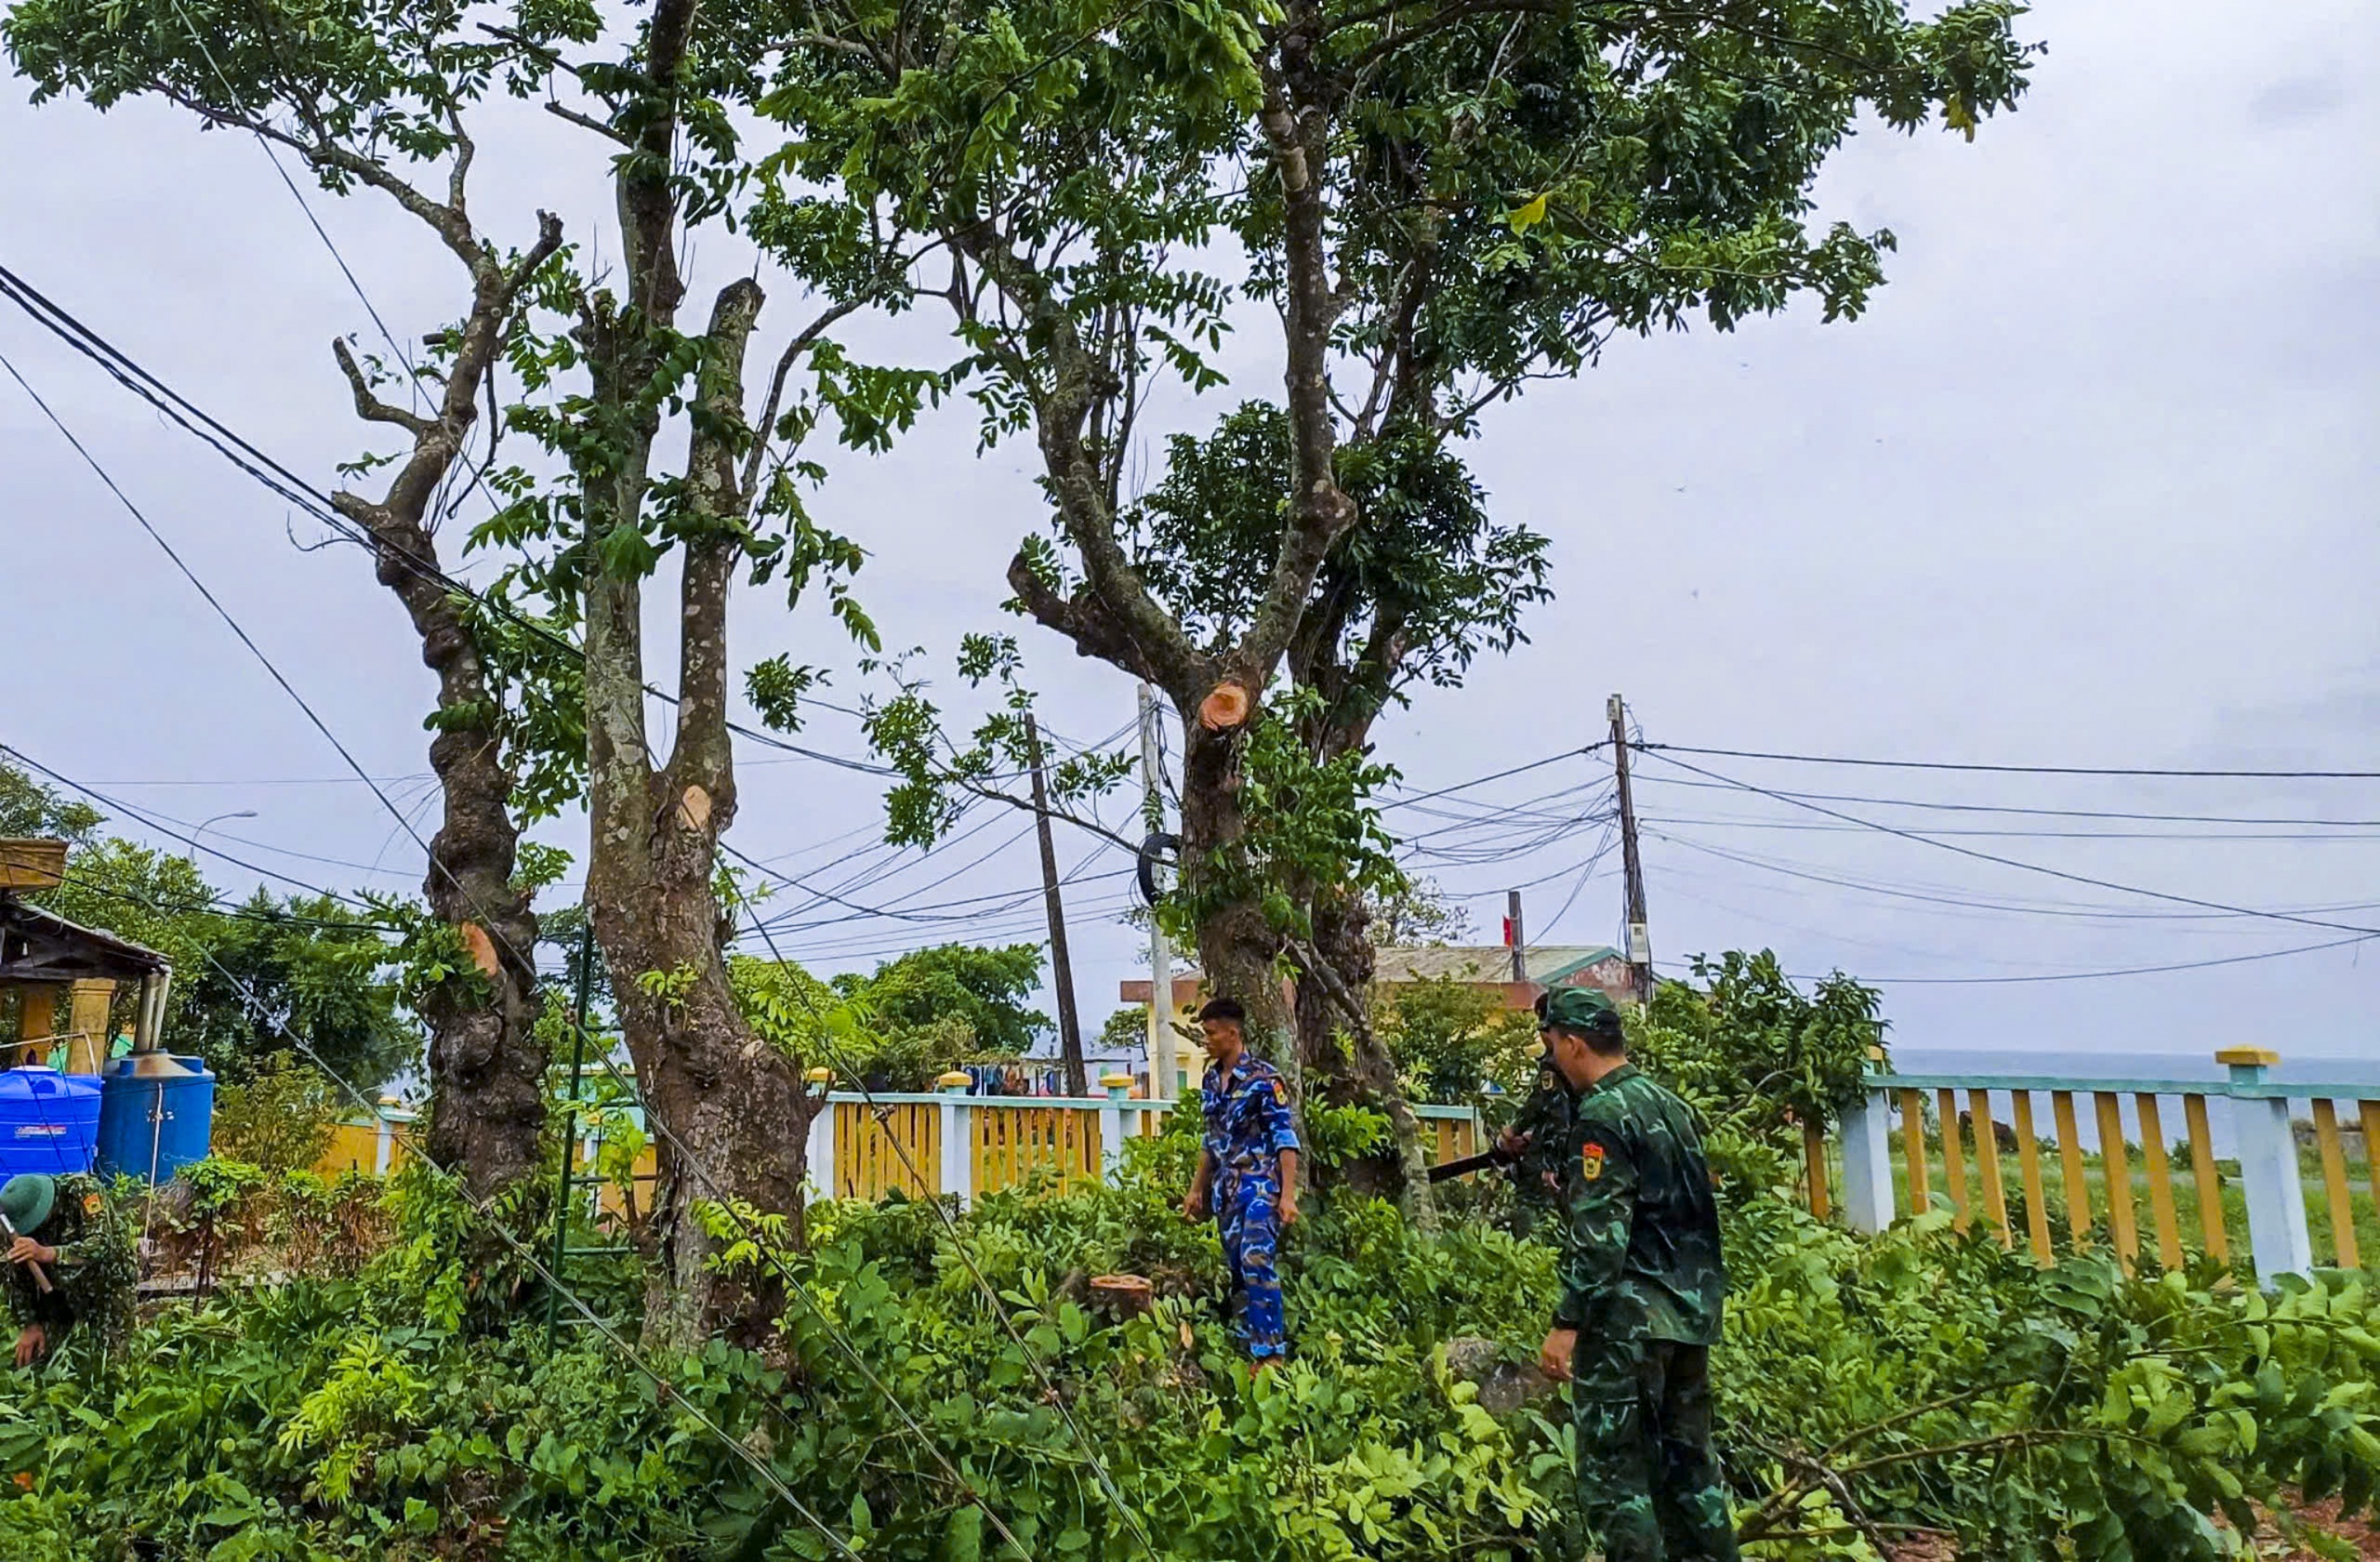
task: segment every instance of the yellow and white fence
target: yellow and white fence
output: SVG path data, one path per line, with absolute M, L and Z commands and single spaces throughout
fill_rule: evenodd
M 2316 1264 L 2296 1126 L 2298 1105 L 2308 1107 L 2329 1229 L 2326 1257 L 2340 1268 L 2360 1264 L 2347 1141 L 2360 1140 L 2364 1199 L 2380 1196 L 2380 1086 L 2287 1081 L 2274 1078 L 2278 1053 L 2244 1047 L 2216 1053 L 2228 1079 L 2189 1080 L 1978 1075 L 1871 1074 L 1866 1101 L 1844 1119 L 1840 1139 L 1843 1214 L 1854 1229 L 1880 1230 L 1902 1213 L 1935 1207 L 1935 1172 L 1959 1230 L 1980 1221 L 2006 1246 L 2024 1240 L 2039 1262 L 2050 1264 L 2057 1247 L 2105 1242 L 2129 1269 L 2149 1242 L 2165 1268 L 2178 1267 L 2193 1251 L 2229 1263 L 2241 1235 L 2259 1277 L 2308 1273 Z M 1810 1208 L 1823 1219 L 1832 1208 L 1832 1154 L 1814 1131 L 1805 1136 Z M 2226 1194 L 2236 1189 L 2243 1207 L 2245 1233 L 2235 1231 L 2226 1211 Z M 2064 1230 L 2053 1230 L 2050 1191 L 2055 1172 Z M 2217 1126 L 2228 1127 L 2234 1156 L 2217 1157 Z M 1939 1136 L 1929 1145 L 1927 1108 L 1931 1107 Z
M 813 1188 L 825 1187 L 831 1198 L 874 1199 L 897 1190 L 909 1196 L 957 1195 L 962 1202 L 1048 1174 L 1066 1189 L 1116 1177 L 1128 1138 L 1157 1134 L 1173 1103 L 1132 1098 L 1128 1076 L 1107 1075 L 1103 1096 L 1083 1098 L 970 1095 L 965 1075 L 953 1075 L 934 1093 L 832 1093 L 811 1122 L 808 1162 Z M 1470 1107 L 1416 1105 L 1440 1159 L 1471 1154 L 1480 1140 L 1476 1117 Z

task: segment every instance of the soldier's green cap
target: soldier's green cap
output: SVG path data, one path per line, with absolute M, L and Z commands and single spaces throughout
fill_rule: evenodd
M 43 1224 L 52 1213 L 56 1194 L 55 1180 L 47 1174 L 15 1175 L 0 1187 L 0 1211 L 20 1235 L 30 1234 Z
M 1618 1011 L 1605 994 L 1589 988 L 1563 987 L 1547 994 L 1540 1023 L 1546 1027 L 1556 1026 L 1583 1033 L 1618 1031 L 1621 1026 Z

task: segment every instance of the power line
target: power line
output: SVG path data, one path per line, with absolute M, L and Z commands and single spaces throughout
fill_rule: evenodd
M 584 651 L 570 639 L 497 598 L 416 557 L 410 549 L 382 549 L 369 533 L 339 512 L 327 495 L 212 417 L 5 266 L 0 266 L 0 293 L 171 421 L 215 450 L 253 481 L 379 558 L 461 596 L 566 655 L 580 656 Z M 727 726 L 739 735 L 798 757 L 884 777 L 896 774 L 891 767 L 818 749 L 731 720 Z M 857 718 L 858 710 L 813 695 L 805 703 Z M 677 697 L 648 684 L 645 693 L 674 707 Z
M 2183 962 L 2078 972 L 1997 976 L 1860 976 L 1862 985 L 1880 986 L 1950 985 L 2016 985 L 2091 980 L 2187 972 L 2286 958 L 2360 945 L 2380 937 L 2380 932 L 2281 949 Z M 1824 978 L 1799 973 L 1792 978 L 1798 981 L 1817 981 Z
M 1575 748 L 1531 761 L 1431 791 L 1392 800 L 1382 804 L 1382 810 L 1408 806 L 1467 790 L 1492 781 L 1546 767 L 1567 760 L 1588 756 L 1606 746 L 1599 742 L 1580 748 Z
M 2227 920 L 2241 915 L 2259 916 L 2263 913 L 2130 910 L 2069 903 L 2021 903 L 1978 898 L 1970 894 L 1928 893 L 1924 890 L 1831 874 L 1809 866 L 1734 851 L 1663 832 L 1649 832 L 1659 840 L 1698 853 L 1802 880 L 1822 883 L 1885 897 L 1938 905 L 1955 908 L 2017 915 L 2115 921 L 2188 922 Z M 2300 907 L 2299 911 L 2341 912 L 2380 908 L 2380 903 L 2366 902 Z
M 1923 832 L 1929 838 L 2000 838 L 2101 841 L 2331 842 L 2354 841 L 2380 844 L 2380 834 L 2347 830 L 2215 831 L 1978 827 L 1939 828 L 1929 827 Z M 1856 833 L 1866 827 L 1848 824 L 1808 823 L 1734 817 L 1680 817 L 1644 815 L 1644 822 L 1690 827 L 1760 829 L 1802 833 Z
M 366 785 L 434 864 L 436 855 L 380 786 L 290 682 L 231 612 L 196 574 L 57 414 L 2 353 L 0 363 L 167 558 L 351 770 Z
M 2283 921 L 2380 937 L 2380 929 L 2280 912 L 2240 907 L 2096 878 L 2000 855 L 1854 815 L 1820 804 L 1802 801 L 1760 787 L 1705 770 L 1660 750 L 1656 757 L 1713 780 L 1734 783 L 1745 790 L 1789 802 L 1796 806 L 1880 832 L 1978 860 L 2101 889 L 2241 916 Z
M 1642 744 L 1637 747 L 1657 752 L 1822 765 L 1977 773 L 2084 776 L 2204 779 L 2380 779 L 2380 771 L 2311 770 L 2241 770 L 2043 765 L 1917 761 L 1858 757 L 1824 756 L 1660 744 Z
M 2258 826 L 2347 828 L 2380 827 L 2380 818 L 2284 817 L 2259 815 L 2180 814 L 2112 810 L 2091 810 L 1979 803 L 1780 789 L 1776 795 L 1792 800 L 1852 803 L 1933 811 L 2153 823 L 2194 823 Z M 1675 776 L 1644 777 L 1660 786 L 1734 791 L 1741 790 L 1736 784 L 1692 780 Z

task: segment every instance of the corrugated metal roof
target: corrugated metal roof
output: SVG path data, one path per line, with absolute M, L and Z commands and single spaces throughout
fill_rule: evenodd
M 1502 982 L 1512 980 L 1512 950 L 1506 946 L 1430 946 L 1383 947 L 1377 952 L 1375 980 L 1390 982 L 1444 978 L 1478 982 Z M 1606 946 L 1531 946 L 1524 950 L 1524 968 L 1530 982 L 1546 983 L 1579 968 L 1619 957 L 1619 951 Z

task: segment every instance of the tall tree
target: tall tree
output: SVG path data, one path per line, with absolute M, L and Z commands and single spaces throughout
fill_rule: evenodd
M 566 483 L 532 489 L 481 533 L 490 543 L 530 550 L 516 580 L 583 623 L 589 907 L 645 1106 L 663 1128 L 654 1223 L 661 1248 L 645 1328 L 658 1342 L 686 1344 L 716 1330 L 757 1344 L 784 1303 L 776 1280 L 727 1277 L 711 1264 L 719 1247 L 697 1206 L 731 1199 L 785 1218 L 799 1242 L 808 1112 L 803 1059 L 759 1036 L 739 1005 L 724 956 L 735 922 L 721 899 L 721 840 L 736 814 L 728 629 L 734 584 L 780 582 L 790 606 L 817 583 L 851 633 L 874 649 L 874 632 L 847 588 L 860 548 L 815 524 L 802 506 L 801 484 L 820 473 L 793 448 L 826 417 L 852 443 L 879 444 L 917 414 L 935 377 L 851 364 L 828 333 L 902 272 L 901 229 L 867 231 L 851 212 L 777 213 L 773 241 L 800 259 L 821 296 L 775 361 L 755 411 L 747 408 L 747 361 L 765 299 L 757 280 L 740 276 L 717 290 L 699 329 L 681 323 L 689 287 L 679 256 L 695 226 L 729 217 L 751 170 L 740 160 L 726 104 L 755 89 L 738 17 L 686 0 L 659 0 L 632 30 L 610 30 L 594 14 L 541 15 L 548 31 L 520 38 L 558 96 L 558 111 L 606 144 L 617 215 L 618 287 L 572 272 L 546 293 L 567 324 L 567 336 L 523 336 L 513 359 L 541 400 L 511 416 L 567 465 Z M 673 553 L 681 575 L 670 611 L 678 663 L 675 735 L 658 753 L 647 725 L 645 585 Z M 778 661 L 748 680 L 747 691 L 774 720 L 789 722 L 812 672 Z M 655 450 L 682 413 L 683 469 L 668 473 Z M 627 33 L 616 55 L 602 41 Z
M 1007 572 L 1021 608 L 1077 648 L 1162 687 L 1184 717 L 1182 882 L 1208 979 L 1248 1002 L 1259 1049 L 1291 1062 L 1292 1017 L 1276 972 L 1284 933 L 1237 867 L 1249 828 L 1245 764 L 1262 700 L 1297 645 L 1323 565 L 1363 520 L 1340 452 L 1386 437 L 1444 439 L 1533 378 L 1577 373 L 1612 332 L 1677 325 L 1699 311 L 1722 327 L 1810 291 L 1831 315 L 1857 312 L 1876 283 L 1889 233 L 1811 229 L 1809 190 L 1820 165 L 1864 112 L 1908 130 L 1940 116 L 1959 130 L 2016 99 L 2026 64 L 2005 0 L 1971 0 L 1927 22 L 1863 0 L 1762 0 L 1713 9 L 1564 0 L 1288 0 L 1284 5 L 1141 6 L 1134 0 L 958 0 L 941 7 L 791 8 L 774 23 L 785 59 L 761 106 L 790 131 L 775 166 L 950 245 L 948 276 L 932 289 L 955 313 L 990 439 L 1032 430 L 1059 542 L 1028 537 Z M 1121 489 L 1150 397 L 1219 383 L 1210 356 L 1245 298 L 1277 318 L 1286 505 L 1243 623 L 1202 643 L 1134 565 Z
M 1377 717 L 1417 683 L 1456 686 L 1482 650 L 1507 651 L 1521 639 L 1522 611 L 1547 597 L 1545 537 L 1490 519 L 1483 492 L 1441 438 L 1404 428 L 1338 450 L 1337 476 L 1365 517 L 1326 556 L 1285 660 L 1286 682 L 1303 695 L 1284 713 L 1302 766 L 1340 766 L 1367 752 Z M 1133 562 L 1149 589 L 1202 644 L 1227 643 L 1251 614 L 1289 510 L 1289 428 L 1279 407 L 1253 402 L 1226 416 L 1210 437 L 1173 436 L 1163 479 L 1125 512 Z M 1299 1063 L 1315 1095 L 1388 1108 L 1403 1152 L 1416 1152 L 1395 1060 L 1371 1030 L 1368 1007 L 1374 972 L 1368 900 L 1381 889 L 1348 872 L 1349 856 L 1330 851 L 1281 866 L 1276 875 L 1289 894 Z
M 440 528 L 476 478 L 466 475 L 469 443 L 500 352 L 533 284 L 562 246 L 560 222 L 542 214 L 519 225 L 525 247 L 509 253 L 478 226 L 466 197 L 476 148 L 464 117 L 483 97 L 509 46 L 465 37 L 464 7 L 442 4 L 389 10 L 292 7 L 275 0 L 134 0 L 130 6 L 79 0 L 20 0 L 0 30 L 38 100 L 73 93 L 103 112 L 128 99 L 156 98 L 191 112 L 205 128 L 230 128 L 294 153 L 329 192 L 372 191 L 420 223 L 459 268 L 468 303 L 460 320 L 435 333 L 394 401 L 378 360 L 337 340 L 331 347 L 360 419 L 398 435 L 398 451 L 356 463 L 350 477 L 390 469 L 377 496 L 343 488 L 332 496 L 352 539 L 370 552 L 377 579 L 402 604 L 437 683 L 429 755 L 441 788 L 443 820 L 429 843 L 425 894 L 456 957 L 419 997 L 430 1034 L 429 1153 L 484 1195 L 535 1172 L 544 1123 L 544 1051 L 536 1037 L 536 918 L 514 872 L 520 832 L 512 798 L 522 782 L 510 739 L 524 709 L 550 695 L 549 684 L 514 684 L 510 698 L 487 642 L 491 622 L 447 582 Z

